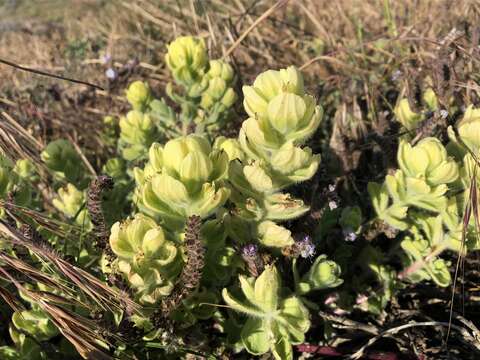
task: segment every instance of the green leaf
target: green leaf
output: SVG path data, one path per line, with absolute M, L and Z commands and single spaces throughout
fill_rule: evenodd
M 265 314 L 254 307 L 250 304 L 246 304 L 232 297 L 228 290 L 227 289 L 223 289 L 222 294 L 224 301 L 233 309 L 237 311 L 251 316 L 258 317 L 263 317 Z
M 259 307 L 264 311 L 268 313 L 277 310 L 280 282 L 280 278 L 276 268 L 273 266 L 267 266 L 261 275 L 257 279 L 254 286 L 255 300 Z
M 280 316 L 276 319 L 287 329 L 289 340 L 293 343 L 300 343 L 304 341 L 304 334 L 308 331 L 310 327 L 309 312 L 300 299 L 294 296 L 290 296 L 281 303 L 280 308 Z
M 378 215 L 379 215 L 387 208 L 389 199 L 388 194 L 385 187 L 380 184 L 371 181 L 368 185 L 368 191 L 372 200 L 372 204 L 374 208 Z
M 293 355 L 292 346 L 289 341 L 282 337 L 277 341 L 275 342 L 272 348 L 272 352 L 276 360 L 289 360 L 293 359 Z
M 256 318 L 249 318 L 243 328 L 241 334 L 241 338 L 243 343 L 245 347 L 248 352 L 254 355 L 261 355 L 269 351 L 270 347 L 270 343 L 267 331 L 268 331 L 269 327 L 266 321 Z

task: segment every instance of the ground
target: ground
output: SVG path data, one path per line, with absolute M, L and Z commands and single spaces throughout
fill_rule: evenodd
M 80 146 L 94 169 L 98 170 L 114 148 L 102 140 L 103 116 L 122 114 L 129 108 L 123 93 L 126 85 L 137 78 L 147 80 L 156 94 L 162 95 L 170 79 L 163 60 L 167 44 L 178 35 L 195 34 L 206 39 L 210 53 L 220 57 L 231 51 L 230 59 L 239 74 L 237 89 L 251 82 L 257 74 L 267 69 L 296 65 L 305 72 L 307 85 L 325 109 L 325 121 L 317 137 L 311 140 L 310 146 L 325 153 L 322 169 L 309 186 L 295 191 L 316 201 L 314 208 L 321 209 L 326 201 L 320 190 L 311 194 L 311 189 L 322 189 L 333 183 L 339 184 L 339 195 L 344 203 L 366 202 L 365 186 L 368 181 L 378 181 L 394 166 L 398 127 L 393 120 L 393 108 L 398 98 L 408 96 L 414 105 L 418 93 L 431 82 L 445 98 L 451 96 L 471 102 L 478 102 L 478 60 L 480 3 L 474 0 L 370 1 L 352 0 L 328 1 L 314 0 L 277 2 L 278 8 L 268 14 L 275 1 L 222 0 L 144 0 L 140 1 L 104 0 L 0 0 L 0 58 L 22 66 L 94 84 L 103 90 L 21 70 L 0 63 L 0 112 L 3 117 L 9 116 L 22 125 L 35 140 L 28 143 L 31 158 L 38 160 L 39 152 L 48 141 L 58 137 L 67 137 Z M 354 312 L 349 318 L 330 314 L 319 314 L 317 321 L 327 317 L 338 336 L 336 341 L 308 351 L 338 351 L 346 353 L 389 329 L 404 326 L 399 333 L 387 333 L 365 353 L 368 359 L 398 359 L 378 352 L 403 353 L 404 358 L 413 358 L 420 353 L 425 358 L 478 359 L 479 299 L 477 253 L 467 254 L 465 270 L 458 281 L 464 285 L 458 289 L 452 321 L 456 329 L 445 344 L 450 312 L 451 288 L 440 289 L 427 284 L 406 287 L 389 307 L 383 317 L 375 318 Z M 236 119 L 230 130 L 234 134 L 245 115 L 239 105 Z M 9 149 L 17 157 L 27 150 L 20 145 L 21 151 Z M 446 125 L 440 128 L 432 130 L 444 137 Z M 247 30 L 247 35 L 237 46 L 230 48 Z M 450 259 L 454 265 L 458 256 L 452 253 Z M 292 225 L 300 228 L 306 224 L 300 222 Z M 412 321 L 423 324 L 408 327 Z

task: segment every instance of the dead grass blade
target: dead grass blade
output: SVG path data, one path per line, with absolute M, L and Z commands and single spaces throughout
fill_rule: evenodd
M 472 176 L 470 180 L 470 186 L 469 197 L 465 208 L 463 221 L 461 245 L 460 251 L 457 259 L 451 293 L 449 317 L 449 324 L 446 336 L 446 342 L 448 342 L 450 336 L 453 317 L 453 312 L 457 280 L 460 268 L 464 269 L 465 253 L 465 246 L 468 227 L 473 212 L 473 214 L 477 234 L 480 228 L 477 190 L 477 185 L 476 176 L 478 163 L 476 158 Z
M 50 320 L 56 325 L 58 329 L 74 346 L 81 356 L 85 359 L 92 359 L 105 360 L 114 358 L 105 353 L 106 349 L 102 348 L 100 344 L 104 344 L 109 345 L 108 340 L 100 335 L 98 324 L 91 320 L 85 318 L 49 302 L 39 292 L 31 291 L 22 285 L 7 271 L 0 266 L 0 273 L 4 275 L 16 288 L 30 298 L 33 299 L 38 306 L 49 315 Z
M 406 324 L 389 329 L 372 338 L 363 346 L 357 351 L 348 357 L 348 359 L 356 360 L 362 358 L 365 354 L 365 350 L 383 337 L 396 334 L 409 328 L 416 327 L 433 327 L 437 326 L 446 327 L 450 327 L 456 330 L 461 334 L 463 338 L 473 349 L 480 350 L 480 343 L 476 339 L 467 329 L 457 325 L 453 325 L 448 322 L 442 322 L 430 321 L 428 322 L 415 322 Z
M 35 283 L 36 282 L 41 283 L 51 288 L 68 295 L 72 297 L 75 295 L 71 287 L 70 287 L 60 279 L 56 279 L 50 274 L 48 274 L 37 269 L 25 262 L 20 259 L 11 256 L 4 252 L 0 252 L 0 260 L 23 275 L 27 277 Z
M 3 287 L 0 287 L 0 297 L 15 311 L 22 311 L 25 309 L 22 303 L 19 301 L 17 299 L 12 293 Z
M 41 160 L 40 157 L 40 153 L 43 149 L 43 145 L 37 140 L 11 116 L 5 112 L 0 113 L 6 121 L 0 121 L 0 148 L 11 160 L 26 159 L 30 160 L 37 167 L 39 175 L 42 179 L 46 179 L 49 172 L 49 170 Z
M 29 140 L 32 143 L 36 145 L 36 147 L 37 151 L 41 151 L 44 146 L 28 132 L 16 121 L 7 113 L 3 111 L 1 113 L 4 118 L 25 138 Z
M 62 221 L 51 217 L 48 215 L 29 208 L 20 206 L 8 201 L 0 200 L 0 207 L 8 208 L 9 214 L 21 223 L 26 223 L 27 219 L 42 227 L 51 233 L 60 237 L 66 240 L 76 240 L 80 236 L 86 236 L 84 229 L 80 226 Z
M 85 81 L 62 76 L 46 72 L 36 69 L 31 68 L 16 64 L 16 63 L 3 59 L 0 58 L 0 63 L 10 66 L 23 71 L 29 72 L 40 75 L 58 79 L 89 86 L 95 88 L 95 89 L 104 90 L 104 88 L 98 85 Z
M 446 249 L 446 247 L 444 246 L 437 246 L 433 248 L 433 249 L 428 255 L 423 258 L 416 261 L 398 274 L 397 279 L 402 280 L 424 267 L 426 264 L 432 260 Z
M 28 249 L 41 258 L 53 264 L 60 272 L 64 276 L 81 290 L 83 294 L 96 303 L 101 309 L 113 312 L 113 309 L 122 310 L 126 309 L 131 313 L 139 313 L 141 306 L 129 298 L 108 286 L 94 276 L 84 270 L 73 265 L 62 258 L 53 250 L 49 244 L 42 239 L 39 234 L 33 234 L 32 238 L 27 238 L 17 230 L 13 228 L 3 220 L 0 220 L 0 231 L 12 245 L 20 246 Z
M 254 29 L 263 21 L 270 16 L 273 12 L 287 4 L 289 0 L 278 0 L 273 6 L 268 9 L 248 27 L 236 41 L 232 44 L 228 50 L 224 53 L 223 58 L 227 58 L 238 46 L 247 36 L 250 32 Z
M 87 158 L 75 139 L 70 135 L 68 137 L 70 141 L 74 147 L 75 150 L 80 157 L 86 167 L 91 174 L 91 175 L 96 176 L 97 176 L 97 174 L 94 168 L 88 160 Z

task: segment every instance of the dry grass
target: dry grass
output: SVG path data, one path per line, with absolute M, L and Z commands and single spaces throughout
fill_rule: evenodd
M 323 162 L 337 166 L 318 181 L 325 187 L 336 176 L 359 198 L 364 195 L 360 191 L 375 173 L 379 178 L 394 161 L 397 133 L 392 121 L 392 109 L 399 97 L 408 96 L 416 107 L 415 97 L 427 78 L 441 98 L 452 94 L 463 103 L 478 103 L 480 98 L 475 82 L 478 78 L 480 4 L 475 0 L 362 0 L 300 0 L 294 1 L 212 0 L 206 1 L 184 0 L 114 0 L 105 2 L 81 0 L 64 1 L 56 0 L 31 2 L 17 1 L 19 7 L 2 12 L 0 0 L 0 57 L 20 64 L 95 83 L 105 87 L 107 91 L 96 91 L 90 88 L 15 70 L 0 64 L 0 109 L 5 120 L 0 127 L 1 146 L 10 148 L 13 157 L 28 157 L 36 161 L 42 146 L 51 139 L 62 136 L 70 138 L 83 152 L 85 161 L 95 174 L 112 150 L 101 139 L 102 116 L 122 114 L 128 107 L 123 97 L 124 87 L 135 78 L 146 78 L 158 94 L 163 94 L 165 85 L 170 79 L 163 62 L 166 44 L 178 35 L 195 34 L 204 38 L 211 53 L 219 57 L 228 56 L 239 72 L 239 88 L 267 68 L 281 68 L 292 64 L 302 67 L 307 79 L 326 111 L 322 140 L 315 139 L 310 146 L 315 149 L 321 147 L 330 151 Z M 407 310 L 395 308 L 398 312 L 376 324 L 374 342 L 398 329 L 392 322 L 415 320 L 427 327 L 446 325 L 431 321 L 435 312 L 420 314 L 410 306 L 426 298 L 415 288 Z M 46 254 L 46 258 L 58 267 L 57 271 L 80 287 L 85 278 L 91 286 L 83 290 L 85 294 L 105 306 L 120 306 L 108 303 L 109 293 L 87 275 Z M 53 224 L 44 215 L 17 209 L 19 216 L 32 217 L 36 223 L 49 226 L 63 237 L 61 224 Z M 116 81 L 109 82 L 104 73 L 108 67 L 114 67 L 120 75 Z M 427 294 L 437 299 L 448 312 L 449 295 Z M 412 329 L 407 325 L 403 330 L 428 338 L 428 330 Z M 440 70 L 447 66 L 453 76 L 445 82 Z M 0 288 L 0 296 L 13 304 L 12 296 Z M 48 177 L 40 180 L 46 190 L 45 199 L 48 204 Z M 1 227 L 11 236 L 24 240 L 8 228 Z M 429 303 L 423 308 L 438 311 L 438 307 Z M 107 53 L 112 59 L 104 63 L 103 58 Z M 362 164 L 369 170 L 358 171 Z M 89 294 L 99 289 L 101 295 Z M 376 170 L 374 163 L 383 164 Z

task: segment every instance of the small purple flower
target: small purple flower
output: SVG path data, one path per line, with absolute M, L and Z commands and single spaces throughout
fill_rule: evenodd
M 313 256 L 315 253 L 315 247 L 312 245 L 308 245 L 310 246 L 305 246 L 305 248 L 301 253 L 300 255 L 304 258 L 307 258 Z
M 359 294 L 356 299 L 356 304 L 359 305 L 365 303 L 367 300 L 368 302 L 368 296 L 364 294 Z
M 397 80 L 402 76 L 402 72 L 400 70 L 396 70 L 392 75 L 391 79 L 393 80 L 391 81 L 395 81 Z
M 334 184 L 330 184 L 328 187 L 328 189 L 330 192 L 334 192 L 336 190 L 336 186 Z
M 443 109 L 441 110 L 440 111 L 440 115 L 442 118 L 443 119 L 447 118 L 449 114 L 447 110 Z
M 295 245 L 294 245 L 301 257 L 306 258 L 313 256 L 315 252 L 315 247 L 309 235 L 304 235 L 302 239 L 298 241 L 296 241 Z
M 248 244 L 242 248 L 242 256 L 248 258 L 255 258 L 258 254 L 258 246 L 254 244 Z
M 112 58 L 110 54 L 109 55 L 108 53 L 104 55 L 101 59 L 102 63 L 105 64 L 106 64 L 111 61 Z
M 357 239 L 357 235 L 351 228 L 347 228 L 343 230 L 343 234 L 345 239 L 345 241 L 352 242 L 356 240 Z
M 333 210 L 337 208 L 338 206 L 338 205 L 335 201 L 331 200 L 333 201 L 329 201 L 328 205 L 331 211 L 332 210 Z
M 108 68 L 105 73 L 105 74 L 109 79 L 114 80 L 117 76 L 117 75 L 116 71 L 112 68 Z
M 324 302 L 325 305 L 331 305 L 336 303 L 339 298 L 339 294 L 337 293 L 330 293 L 326 298 Z

